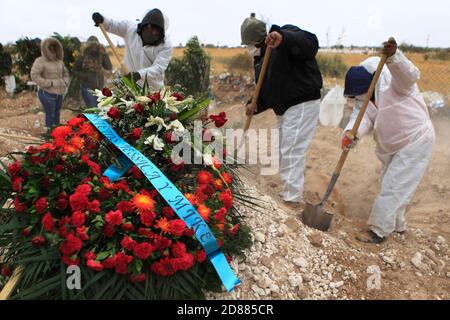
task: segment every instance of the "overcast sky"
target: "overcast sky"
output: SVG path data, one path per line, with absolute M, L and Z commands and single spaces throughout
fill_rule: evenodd
M 378 45 L 393 34 L 399 41 L 421 46 L 440 47 L 450 47 L 450 1 L 446 0 L 342 0 L 338 1 L 332 0 L 221 0 L 155 0 L 151 1 L 131 0 L 0 0 L 0 42 L 4 43 L 14 41 L 23 36 L 44 38 L 56 31 L 64 35 L 71 34 L 85 41 L 92 33 L 102 39 L 100 31 L 94 27 L 91 18 L 92 13 L 96 11 L 114 19 L 133 20 L 140 19 L 149 8 L 157 7 L 164 11 L 170 19 L 169 35 L 174 44 L 185 43 L 191 36 L 196 35 L 205 43 L 235 46 L 240 44 L 240 24 L 252 12 L 256 12 L 258 17 L 262 17 L 271 24 L 293 24 L 317 34 L 322 46 L 335 45 L 341 41 L 345 45 Z M 114 42 L 120 42 L 120 38 L 114 38 Z

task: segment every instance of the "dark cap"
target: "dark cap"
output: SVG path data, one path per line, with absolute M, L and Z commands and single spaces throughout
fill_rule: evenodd
M 367 93 L 369 89 L 374 76 L 374 75 L 368 72 L 365 68 L 361 66 L 356 66 L 358 67 L 353 67 L 347 72 L 345 82 L 345 87 L 344 96 L 357 96 L 362 95 Z

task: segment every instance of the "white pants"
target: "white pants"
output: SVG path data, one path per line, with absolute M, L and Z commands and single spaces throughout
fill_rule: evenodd
M 306 153 L 311 143 L 318 123 L 320 108 L 320 100 L 316 100 L 303 103 L 289 108 L 286 113 L 282 116 L 277 117 L 277 127 L 280 132 L 280 174 L 284 184 L 284 188 L 281 196 L 285 201 L 292 202 L 298 202 L 302 200 L 304 189 L 304 173 L 306 165 Z
M 406 231 L 406 208 L 411 201 L 425 173 L 432 156 L 432 151 L 436 137 L 432 127 L 429 132 L 422 138 L 416 142 L 393 155 L 377 155 L 383 165 L 383 169 L 381 185 L 381 192 L 376 200 L 368 223 L 372 231 L 381 237 L 387 237 L 395 231 L 400 232 Z

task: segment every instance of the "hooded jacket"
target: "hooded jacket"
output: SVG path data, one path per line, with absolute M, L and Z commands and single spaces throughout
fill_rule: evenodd
M 108 31 L 123 38 L 126 46 L 125 53 L 125 64 L 129 72 L 138 72 L 141 76 L 140 85 L 143 85 L 146 76 L 149 86 L 155 90 L 161 89 L 164 85 L 165 72 L 172 58 L 173 47 L 166 35 L 163 43 L 155 46 L 144 46 L 142 39 L 138 32 L 139 30 L 139 24 L 128 21 L 117 21 L 104 17 L 104 28 Z M 168 28 L 168 20 L 164 15 L 164 27 L 166 32 Z
M 257 113 L 263 112 L 272 107 L 277 116 L 282 116 L 290 107 L 309 101 L 321 99 L 321 91 L 323 84 L 322 76 L 316 58 L 319 47 L 318 39 L 315 35 L 292 25 L 286 25 L 282 27 L 275 25 L 271 28 L 270 32 L 277 31 L 283 35 L 283 40 L 280 46 L 272 51 L 267 71 L 261 92 L 257 104 Z M 265 50 L 262 51 L 260 56 L 255 57 L 254 63 L 256 80 L 258 80 L 264 58 Z
M 31 79 L 43 90 L 49 93 L 60 95 L 63 95 L 69 83 L 69 73 L 63 62 L 64 53 L 63 48 L 60 42 L 53 38 L 49 38 L 42 41 L 41 48 L 41 57 L 37 58 L 34 63 L 31 70 Z M 52 57 L 48 48 L 51 45 L 55 45 L 56 49 L 56 55 Z
M 83 86 L 92 90 L 104 88 L 104 77 L 107 72 L 112 70 L 112 64 L 103 46 L 99 43 L 95 41 L 88 41 L 83 52 L 83 55 L 78 58 L 72 71 L 80 80 L 80 81 Z M 94 56 L 92 52 L 94 49 L 98 49 L 98 56 Z

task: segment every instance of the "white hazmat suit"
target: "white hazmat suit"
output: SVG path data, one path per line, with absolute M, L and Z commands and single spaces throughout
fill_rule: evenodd
M 377 142 L 376 155 L 382 163 L 381 191 L 375 201 L 371 215 L 368 222 L 371 230 L 380 237 L 384 238 L 395 232 L 406 232 L 405 214 L 407 205 L 411 202 L 430 161 L 435 140 L 435 131 L 429 115 L 427 107 L 420 93 L 417 83 L 420 77 L 420 71 L 402 52 L 398 51 L 395 55 L 388 59 L 387 68 L 384 69 L 376 90 L 376 99 L 375 104 L 370 102 L 357 136 L 360 138 L 373 132 L 375 141 Z M 371 73 L 375 72 L 379 59 L 370 58 L 361 64 Z M 361 105 L 359 100 L 359 107 L 355 108 L 352 119 L 346 129 L 347 132 L 352 128 Z
M 173 47 L 167 36 L 163 44 L 155 46 L 143 46 L 143 42 L 141 36 L 137 33 L 138 23 L 129 21 L 117 21 L 104 17 L 104 26 L 107 31 L 121 37 L 125 40 L 125 62 L 128 72 L 139 72 L 141 79 L 138 83 L 142 86 L 147 75 L 148 85 L 155 90 L 161 89 L 164 85 L 165 72 L 172 58 Z M 164 25 L 167 32 L 169 24 L 167 17 L 164 15 Z

